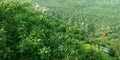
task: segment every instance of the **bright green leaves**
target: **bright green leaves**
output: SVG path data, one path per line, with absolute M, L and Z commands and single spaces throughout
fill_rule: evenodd
M 6 3 L 0 2 L 0 18 L 3 17 L 2 20 L 1 22 L 0 20 L 0 59 L 3 60 L 42 60 L 65 60 L 63 59 L 68 60 L 105 60 L 106 58 L 105 59 L 106 55 L 109 59 L 111 59 L 109 55 L 102 52 L 98 49 L 98 45 L 97 47 L 88 43 L 89 38 L 91 38 L 88 33 L 90 30 L 90 32 L 94 32 L 94 26 L 95 25 L 91 24 L 93 26 L 88 26 L 88 28 L 84 28 L 84 26 L 82 27 L 79 23 L 78 25 L 76 21 L 74 26 L 70 24 L 74 21 L 68 21 L 68 24 L 64 24 L 60 23 L 59 22 L 54 20 L 55 18 L 51 18 L 41 14 L 40 12 L 30 9 L 29 3 L 7 2 Z M 58 18 L 55 20 L 59 20 L 59 18 Z M 97 57 L 102 56 L 99 58 Z

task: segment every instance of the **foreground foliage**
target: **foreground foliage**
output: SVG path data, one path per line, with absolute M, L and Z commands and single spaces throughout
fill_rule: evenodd
M 90 41 L 95 38 L 93 37 L 95 32 L 94 29 L 94 24 L 91 23 L 91 26 L 87 28 L 84 28 L 84 26 L 72 25 L 70 25 L 69 21 L 67 25 L 63 24 L 60 23 L 52 18 L 47 17 L 39 12 L 32 9 L 31 8 L 31 4 L 29 3 L 22 3 L 22 4 L 18 2 L 7 2 L 0 1 L 0 41 L 0 60 L 111 60 L 115 59 L 113 55 L 113 57 L 108 54 L 103 52 L 104 51 L 99 50 L 99 44 L 93 43 L 92 42 L 94 41 Z M 119 57 L 119 54 L 118 55 Z

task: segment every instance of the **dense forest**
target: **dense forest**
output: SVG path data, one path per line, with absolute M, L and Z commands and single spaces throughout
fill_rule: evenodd
M 120 1 L 118 0 L 68 0 L 0 0 L 0 60 L 120 60 L 120 16 L 119 18 L 120 12 Z

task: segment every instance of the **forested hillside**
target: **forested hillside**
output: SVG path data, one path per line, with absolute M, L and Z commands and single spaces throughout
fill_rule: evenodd
M 11 0 L 0 0 L 0 60 L 120 60 L 120 24 L 119 9 L 120 1 L 118 0 L 73 0 L 34 0 L 15 0 L 17 1 Z

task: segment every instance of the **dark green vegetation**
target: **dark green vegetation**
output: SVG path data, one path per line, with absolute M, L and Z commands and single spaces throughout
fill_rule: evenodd
M 49 13 L 43 14 L 33 9 L 31 4 L 29 3 L 9 2 L 4 2 L 0 0 L 0 60 L 119 60 L 120 58 L 120 32 L 117 31 L 120 29 L 119 20 L 117 19 L 119 19 L 118 15 L 114 15 L 110 18 L 108 17 L 113 14 L 111 14 L 111 12 L 109 16 L 106 17 L 105 14 L 110 12 L 108 12 L 105 10 L 105 12 L 107 12 L 102 14 L 101 12 L 97 14 L 92 12 L 94 9 L 87 12 L 82 12 L 86 10 L 83 10 L 81 13 L 83 14 L 79 14 L 77 10 L 76 10 L 76 14 L 72 8 L 76 6 L 73 4 L 70 9 L 69 9 L 65 11 L 64 7 L 59 5 L 61 3 L 54 2 L 57 0 L 50 1 L 46 1 L 48 2 L 55 3 L 55 6 L 54 3 L 52 8 L 52 4 L 48 5 L 44 5 L 50 8 Z M 104 28 L 106 28 L 106 26 L 109 26 L 111 31 L 107 32 L 107 36 L 101 38 L 103 30 L 102 32 L 100 29 L 101 24 L 97 24 L 102 22 L 106 22 L 103 25 Z M 84 6 L 84 4 L 86 4 L 85 6 L 92 6 L 88 4 L 93 1 L 95 0 L 92 0 L 88 3 L 88 0 L 83 0 L 85 1 L 81 1 L 81 7 Z M 101 46 L 103 46 L 109 49 L 109 53 L 106 53 L 102 50 L 98 48 Z M 89 25 L 86 27 L 80 23 L 82 23 L 83 22 Z M 66 4 L 69 1 L 69 3 L 72 4 L 72 0 L 66 0 L 67 1 Z M 62 9 L 61 10 L 56 8 L 53 8 L 57 6 Z M 110 22 L 109 24 L 108 22 L 104 19 L 108 19 Z M 61 2 L 62 4 L 63 0 L 59 0 L 58 2 L 62 1 Z M 77 0 L 73 1 L 75 2 L 79 1 Z M 111 22 L 114 24 L 110 24 Z M 65 3 L 61 5 L 63 5 L 66 3 L 64 2 Z M 68 7 L 69 5 L 69 4 L 67 5 Z M 100 9 L 99 7 L 98 11 Z M 43 0 L 42 3 L 44 2 Z M 96 3 L 97 5 L 97 0 Z

